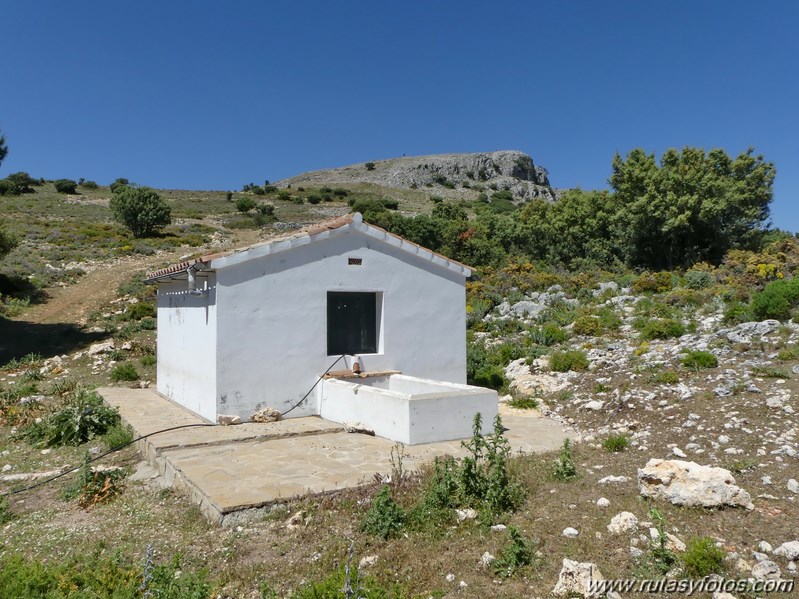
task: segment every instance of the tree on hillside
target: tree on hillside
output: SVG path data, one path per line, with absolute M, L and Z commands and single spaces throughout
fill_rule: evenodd
M 8 149 L 5 141 L 5 137 L 0 132 L 0 163 L 1 165 L 6 156 L 8 152 Z
M 0 258 L 6 255 L 16 244 L 16 240 L 4 230 L 2 221 L 0 221 Z M 0 164 L 6 156 L 8 151 L 4 136 L 0 133 Z
M 114 192 L 110 201 L 110 206 L 114 219 L 121 223 L 130 229 L 134 237 L 138 238 L 150 236 L 159 229 L 171 223 L 171 208 L 154 190 L 148 187 L 132 187 L 125 185 L 120 185 Z
M 554 262 L 571 268 L 582 267 L 609 267 L 621 261 L 614 225 L 619 207 L 613 195 L 603 191 L 585 191 L 574 189 L 566 192 L 555 202 L 538 199 L 531 200 L 522 209 L 519 215 L 521 226 L 521 248 L 526 255 L 535 259 Z
M 680 151 L 672 149 L 665 152 L 658 165 L 653 154 L 647 154 L 641 149 L 632 150 L 624 160 L 617 154 L 614 158 L 610 181 L 618 207 L 616 227 L 620 249 L 628 265 L 658 269 L 688 266 L 699 261 L 718 263 L 729 249 L 754 247 L 760 241 L 768 216 L 776 167 L 759 156 L 754 156 L 751 148 L 734 159 L 718 148 L 706 153 L 703 149 L 687 147 Z

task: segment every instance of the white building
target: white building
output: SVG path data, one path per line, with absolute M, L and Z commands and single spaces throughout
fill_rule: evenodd
M 212 422 L 220 415 L 237 415 L 246 421 L 255 412 L 268 406 L 293 416 L 321 415 L 334 421 L 359 420 L 383 436 L 409 443 L 467 437 L 475 411 L 481 411 L 487 426 L 497 411 L 495 391 L 466 386 L 465 309 L 465 279 L 471 275 L 470 268 L 362 221 L 357 212 L 242 249 L 204 256 L 150 273 L 146 281 L 158 284 L 158 311 L 157 388 L 160 393 Z M 300 403 L 319 377 L 343 354 L 334 370 L 352 368 L 356 356 L 364 373 L 384 372 L 380 375 L 354 379 L 325 379 Z

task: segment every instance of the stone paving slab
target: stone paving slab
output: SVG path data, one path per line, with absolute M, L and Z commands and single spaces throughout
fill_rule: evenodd
M 211 426 L 181 429 L 164 433 L 148 438 L 147 442 L 157 451 L 169 448 L 202 445 L 215 445 L 261 438 L 276 438 L 343 431 L 344 426 L 315 417 L 303 417 L 265 424 L 252 423 L 230 426 Z M 145 435 L 171 427 L 193 424 L 210 424 L 208 421 L 162 396 L 152 389 L 135 389 L 115 387 L 97 389 L 108 404 L 117 408 L 122 418 L 131 425 L 139 436 Z
M 157 466 L 168 482 L 187 493 L 212 520 L 225 524 L 228 516 L 304 495 L 326 493 L 373 482 L 375 473 L 385 475 L 391 472 L 391 450 L 396 445 L 392 440 L 361 434 L 344 433 L 341 425 L 315 417 L 304 417 L 266 424 L 250 424 L 193 428 L 158 435 L 141 442 L 140 448 L 151 463 Z M 118 408 L 124 420 L 132 426 L 138 435 L 182 424 L 204 423 L 202 419 L 149 389 L 105 388 L 98 390 L 108 403 Z M 518 410 L 500 404 L 500 412 L 513 453 L 533 453 L 558 449 L 565 438 L 575 437 L 555 422 L 542 417 L 534 410 Z M 459 440 L 403 447 L 403 467 L 409 472 L 441 455 L 463 456 L 467 453 Z

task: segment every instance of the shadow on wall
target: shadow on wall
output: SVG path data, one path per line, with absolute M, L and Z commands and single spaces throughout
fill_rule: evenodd
M 91 333 L 74 324 L 63 323 L 49 324 L 38 324 L 25 321 L 17 321 L 0 318 L 0 364 L 4 364 L 13 359 L 18 359 L 30 353 L 36 353 L 46 358 L 71 352 L 108 337 L 108 333 Z

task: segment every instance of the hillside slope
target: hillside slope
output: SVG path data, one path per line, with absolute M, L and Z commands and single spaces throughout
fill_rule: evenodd
M 283 187 L 305 185 L 369 183 L 391 188 L 413 188 L 440 185 L 469 188 L 479 185 L 511 191 L 515 197 L 525 200 L 534 198 L 555 199 L 555 193 L 549 183 L 547 169 L 535 165 L 530 155 L 517 151 L 497 151 L 488 153 L 446 154 L 399 158 L 355 164 L 339 168 L 313 171 L 279 181 L 276 186 Z

